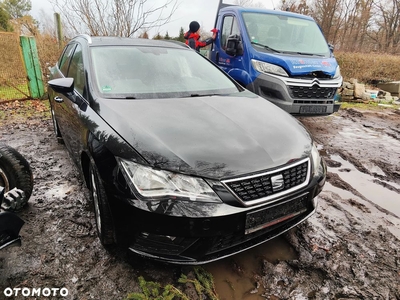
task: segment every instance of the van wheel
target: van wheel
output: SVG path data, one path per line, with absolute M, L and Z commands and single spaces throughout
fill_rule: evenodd
M 13 189 L 17 188 L 25 192 L 25 199 L 20 203 L 16 209 L 17 210 L 25 206 L 29 199 L 32 193 L 33 187 L 33 177 L 31 169 L 29 164 L 27 160 L 16 150 L 10 146 L 0 143 L 0 186 L 4 187 L 4 192 L 8 192 Z
M 89 177 L 91 197 L 93 202 L 97 232 L 99 239 L 103 246 L 109 246 L 115 244 L 115 230 L 114 223 L 112 215 L 104 188 L 101 182 L 99 174 L 95 165 L 91 162 L 89 170 Z

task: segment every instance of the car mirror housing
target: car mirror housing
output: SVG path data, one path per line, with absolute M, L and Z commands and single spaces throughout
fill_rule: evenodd
M 72 93 L 74 90 L 74 79 L 72 78 L 58 78 L 56 79 L 50 80 L 48 83 L 51 88 L 56 92 L 58 93 L 65 94 Z
M 70 100 L 78 105 L 82 111 L 86 111 L 87 106 L 86 103 L 74 94 L 74 78 L 66 77 L 68 78 L 59 78 L 51 80 L 48 82 L 49 86 L 50 87 L 57 93 L 62 94 L 68 97 Z
M 231 56 L 243 55 L 243 48 L 242 43 L 240 39 L 240 36 L 236 34 L 229 36 L 227 42 L 226 53 Z

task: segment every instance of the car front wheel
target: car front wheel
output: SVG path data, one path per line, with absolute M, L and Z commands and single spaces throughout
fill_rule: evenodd
M 91 163 L 89 172 L 90 178 L 90 185 L 91 197 L 93 202 L 94 208 L 97 231 L 98 236 L 103 246 L 107 246 L 115 244 L 115 229 L 112 215 L 104 188 L 101 182 L 99 174 L 95 165 Z

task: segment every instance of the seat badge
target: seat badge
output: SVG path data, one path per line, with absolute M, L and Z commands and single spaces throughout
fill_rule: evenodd
M 284 187 L 284 180 L 282 174 L 280 174 L 278 175 L 272 176 L 271 179 L 272 189 L 274 192 L 282 190 Z

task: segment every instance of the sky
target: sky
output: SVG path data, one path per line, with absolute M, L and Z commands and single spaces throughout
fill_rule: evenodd
M 171 22 L 159 28 L 154 29 L 149 33 L 151 38 L 159 32 L 162 36 L 168 31 L 169 36 L 174 37 L 179 35 L 180 28 L 183 27 L 186 32 L 189 27 L 189 23 L 194 20 L 198 22 L 204 31 L 210 31 L 214 26 L 215 18 L 219 0 L 178 0 L 179 6 L 172 18 Z M 52 4 L 47 0 L 31 0 L 32 6 L 31 15 L 40 21 L 40 11 L 42 10 L 52 18 L 54 12 L 59 12 L 53 10 Z M 274 2 L 278 3 L 278 0 L 270 0 L 266 1 L 261 1 L 266 8 L 272 9 Z M 224 0 L 224 3 L 234 3 L 233 0 Z M 161 0 L 149 0 L 149 2 L 156 2 Z

